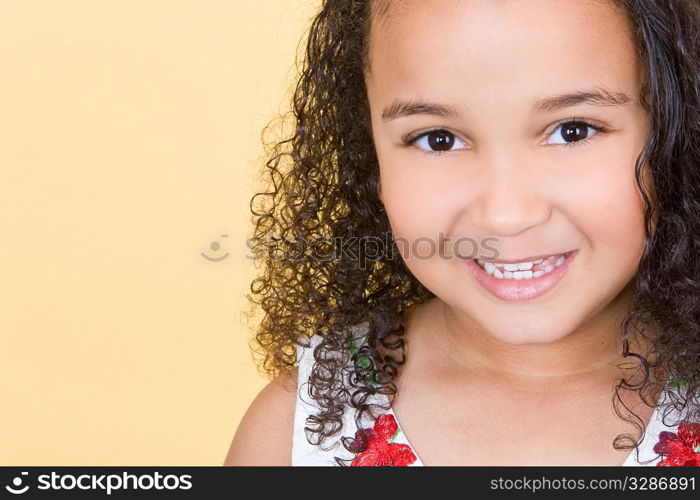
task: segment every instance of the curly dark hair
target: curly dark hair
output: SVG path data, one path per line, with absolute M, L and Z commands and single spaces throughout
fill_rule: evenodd
M 376 418 L 370 396 L 383 393 L 392 402 L 397 389 L 394 380 L 404 360 L 405 311 L 435 296 L 410 273 L 401 258 L 366 258 L 358 241 L 392 234 L 389 221 L 378 195 L 379 168 L 371 131 L 369 109 L 364 76 L 369 69 L 370 26 L 386 14 L 389 0 L 324 0 L 305 37 L 306 45 L 289 112 L 275 118 L 284 121 L 291 113 L 295 125 L 289 136 L 269 143 L 265 138 L 275 119 L 264 128 L 266 187 L 250 200 L 254 230 L 251 249 L 264 264 L 263 272 L 251 284 L 253 310 L 259 306 L 265 313 L 250 344 L 260 369 L 273 377 L 296 366 L 296 346 L 307 346 L 312 334 L 323 335 L 313 354 L 315 361 L 309 381 L 309 393 L 321 410 L 307 419 L 306 436 L 310 443 L 319 445 L 342 430 L 342 418 L 348 406 L 354 408 L 358 429 L 364 413 Z M 632 357 L 643 376 L 638 384 L 621 377 L 611 400 L 617 416 L 633 423 L 644 434 L 644 422 L 632 411 L 633 421 L 620 412 L 620 389 L 635 391 L 648 406 L 655 406 L 649 395 L 671 386 L 679 391 L 665 391 L 664 408 L 687 412 L 690 419 L 698 419 L 700 402 L 693 396 L 700 391 L 700 106 L 700 5 L 697 0 L 610 0 L 625 11 L 632 24 L 644 78 L 640 99 L 651 122 L 650 132 L 635 165 L 635 180 L 643 198 L 646 244 L 637 274 L 631 309 L 620 328 L 624 357 Z M 368 321 L 366 342 L 352 357 L 346 348 L 352 334 L 349 327 Z M 637 353 L 629 351 L 630 333 L 645 335 L 650 331 L 651 352 Z M 614 449 L 638 449 L 639 440 L 623 433 L 613 440 Z M 346 437 L 341 440 L 346 449 L 357 454 L 358 446 Z M 670 374 L 675 385 L 657 384 L 668 379 L 657 374 Z M 651 188 L 643 171 L 648 161 Z M 359 358 L 369 358 L 372 363 L 356 363 Z

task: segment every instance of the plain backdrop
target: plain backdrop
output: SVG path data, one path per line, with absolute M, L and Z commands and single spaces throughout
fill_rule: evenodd
M 268 380 L 256 369 L 248 345 L 253 333 L 242 315 L 254 269 L 245 240 L 251 235 L 249 206 L 262 153 L 261 128 L 287 105 L 298 44 L 320 3 L 316 0 L 3 0 L 0 21 L 0 143 L 0 402 L 0 465 L 221 465 L 234 433 L 248 405 Z

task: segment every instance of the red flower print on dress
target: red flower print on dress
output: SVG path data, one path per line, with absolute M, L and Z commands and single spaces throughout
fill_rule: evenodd
M 653 449 L 655 453 L 665 456 L 663 460 L 657 463 L 657 466 L 700 466 L 700 423 L 694 423 L 684 420 L 679 424 L 677 433 L 666 431 L 659 432 L 659 440 Z
M 377 418 L 372 429 L 362 428 L 357 430 L 352 447 L 354 451 L 366 448 L 352 460 L 350 466 L 408 466 L 417 460 L 416 456 L 408 445 L 393 442 L 400 432 L 395 418 L 390 414 L 383 414 Z

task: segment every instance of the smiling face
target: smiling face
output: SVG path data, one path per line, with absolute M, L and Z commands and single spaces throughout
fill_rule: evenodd
M 386 15 L 373 21 L 369 57 L 371 71 L 366 77 L 374 140 L 380 167 L 380 194 L 395 236 L 413 244 L 399 249 L 410 271 L 466 324 L 474 322 L 499 340 L 515 344 L 552 342 L 590 325 L 610 325 L 610 312 L 628 293 L 644 249 L 643 203 L 634 179 L 634 162 L 641 151 L 650 125 L 639 100 L 641 76 L 629 21 L 609 0 L 566 2 L 555 0 L 502 1 L 462 0 L 392 1 Z M 532 279 L 497 278 L 476 267 L 472 258 L 513 261 L 574 251 L 575 258 L 566 262 L 566 271 Z

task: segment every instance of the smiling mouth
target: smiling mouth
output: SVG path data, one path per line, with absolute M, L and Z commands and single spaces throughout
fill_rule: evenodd
M 555 254 L 529 260 L 517 261 L 500 261 L 476 259 L 473 260 L 488 274 L 498 279 L 507 279 L 526 280 L 540 277 L 550 273 L 562 265 L 573 251 L 569 251 L 561 254 Z
M 481 259 L 467 259 L 465 263 L 472 276 L 482 289 L 498 299 L 509 302 L 531 301 L 549 293 L 565 277 L 575 257 L 578 253 L 578 249 L 561 254 L 549 256 L 536 263 L 532 261 L 513 263 L 501 263 L 497 261 L 481 261 Z M 520 267 L 530 267 L 530 269 L 520 269 Z

